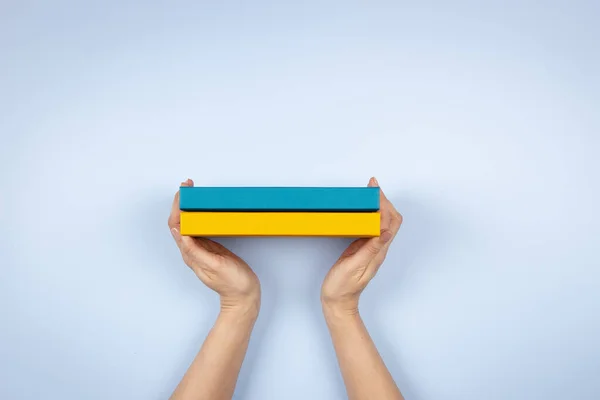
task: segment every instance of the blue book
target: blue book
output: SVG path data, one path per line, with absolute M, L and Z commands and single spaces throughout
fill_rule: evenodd
M 337 211 L 350 212 L 371 212 L 379 210 L 379 187 L 374 187 L 180 187 L 180 209 L 186 211 L 290 211 L 333 212 Z

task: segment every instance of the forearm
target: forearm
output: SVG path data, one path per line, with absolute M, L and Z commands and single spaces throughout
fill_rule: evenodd
M 325 305 L 323 309 L 347 391 L 348 398 L 352 400 L 375 399 L 403 399 L 403 398 L 391 375 L 387 369 L 376 348 L 358 312 L 350 312 L 346 309 L 339 309 Z
M 227 309 L 221 311 L 213 327 L 207 337 L 201 349 L 173 394 L 170 400 L 201 400 L 208 399 L 212 400 L 231 399 L 234 391 L 238 376 L 248 345 L 252 330 L 258 314 L 258 306 L 254 305 L 239 309 Z

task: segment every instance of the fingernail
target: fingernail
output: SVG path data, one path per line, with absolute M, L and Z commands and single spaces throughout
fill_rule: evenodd
M 374 182 L 378 187 L 379 185 L 379 184 L 376 178 L 375 177 L 372 178 Z
M 386 230 L 382 230 L 380 234 L 380 239 L 384 244 L 390 241 L 392 237 L 392 233 L 390 231 Z
M 178 237 L 179 236 L 179 232 L 176 228 L 172 228 L 171 231 L 171 232 L 174 237 Z

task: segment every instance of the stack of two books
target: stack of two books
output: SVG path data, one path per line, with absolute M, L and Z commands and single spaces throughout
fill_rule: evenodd
M 180 187 L 181 235 L 214 237 L 221 236 L 324 236 L 347 237 L 374 237 L 380 235 L 379 188 L 374 187 L 198 187 Z

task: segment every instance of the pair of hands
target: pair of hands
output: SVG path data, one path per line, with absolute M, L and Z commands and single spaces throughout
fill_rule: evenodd
M 185 262 L 204 284 L 219 294 L 223 311 L 237 310 L 258 312 L 260 305 L 260 283 L 258 278 L 246 262 L 220 244 L 208 239 L 180 235 L 179 191 L 174 199 L 168 225 Z M 388 249 L 402 222 L 402 217 L 380 189 L 381 233 L 379 237 L 358 239 L 352 242 L 329 271 L 322 285 L 321 296 L 323 307 L 336 312 L 358 313 L 358 302 L 360 294 L 375 275 L 385 259 Z M 376 178 L 371 178 L 368 187 L 379 187 Z M 193 186 L 193 181 L 189 179 L 180 186 Z

